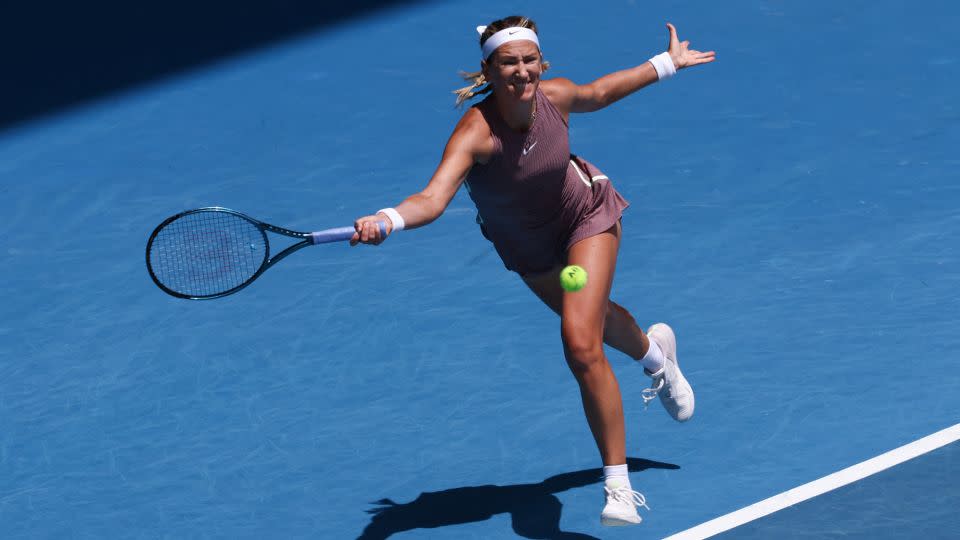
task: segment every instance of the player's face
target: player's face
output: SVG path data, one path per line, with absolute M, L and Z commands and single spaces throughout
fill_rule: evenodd
M 522 101 L 532 100 L 537 89 L 542 71 L 542 57 L 536 44 L 531 41 L 519 40 L 504 44 L 496 50 L 485 65 L 485 73 L 497 92 L 501 92 Z

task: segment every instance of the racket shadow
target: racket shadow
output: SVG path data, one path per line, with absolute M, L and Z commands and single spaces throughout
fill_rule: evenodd
M 513 532 L 522 538 L 558 540 L 599 540 L 590 535 L 559 530 L 563 503 L 554 495 L 567 490 L 601 482 L 603 469 L 595 468 L 555 475 L 539 483 L 501 486 L 489 485 L 454 488 L 442 491 L 421 493 L 414 501 L 399 504 L 387 498 L 371 503 L 379 506 L 367 511 L 374 516 L 357 540 L 376 540 L 387 539 L 393 534 L 416 529 L 441 527 L 487 520 L 497 514 L 510 513 Z M 636 458 L 627 458 L 628 469 L 633 472 L 649 469 L 680 469 L 677 465 Z

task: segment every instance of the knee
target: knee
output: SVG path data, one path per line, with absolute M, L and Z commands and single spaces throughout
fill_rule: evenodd
M 565 355 L 568 365 L 575 375 L 588 372 L 604 364 L 606 360 L 604 355 L 602 337 L 591 329 L 577 328 L 573 325 L 564 324 L 561 332 Z

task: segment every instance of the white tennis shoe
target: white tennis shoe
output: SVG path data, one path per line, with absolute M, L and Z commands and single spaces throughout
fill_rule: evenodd
M 660 348 L 665 358 L 664 366 L 654 374 L 645 368 L 644 372 L 653 379 L 651 387 L 643 390 L 642 395 L 645 406 L 657 396 L 674 421 L 684 422 L 690 419 L 694 413 L 695 403 L 694 393 L 690 385 L 680 370 L 677 358 L 676 338 L 669 325 L 662 323 L 656 323 L 649 328 L 647 332 L 648 338 L 654 340 Z
M 643 507 L 649 510 L 643 495 L 631 489 L 628 483 L 620 486 L 605 485 L 604 489 L 606 498 L 606 503 L 601 514 L 601 526 L 623 526 L 639 524 L 642 520 L 637 511 L 637 507 Z

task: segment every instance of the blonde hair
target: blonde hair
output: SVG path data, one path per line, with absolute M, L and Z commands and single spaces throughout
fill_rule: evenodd
M 461 71 L 460 76 L 472 84 L 452 91 L 457 95 L 456 102 L 456 107 L 460 107 L 467 101 L 479 95 L 490 93 L 493 89 L 484 76 L 482 71 L 471 72 Z M 536 34 L 537 30 L 535 22 L 527 17 L 517 16 L 511 16 L 491 22 L 486 27 L 479 40 L 481 48 L 489 37 L 501 30 L 512 27 L 522 27 L 532 29 Z M 549 62 L 542 61 L 543 71 L 549 69 Z

